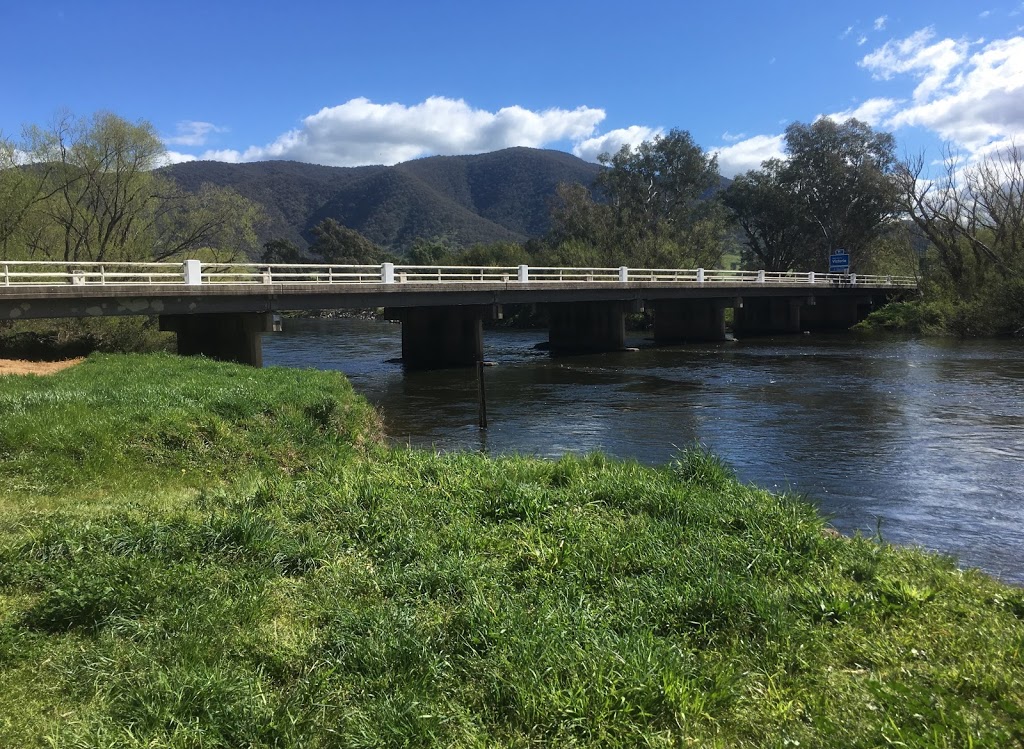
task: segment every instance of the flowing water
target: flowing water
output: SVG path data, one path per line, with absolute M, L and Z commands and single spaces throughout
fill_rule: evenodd
M 841 532 L 880 533 L 886 541 L 922 546 L 957 556 L 964 565 L 977 566 L 1008 581 L 1024 584 L 1024 345 L 1014 341 L 947 341 L 881 337 L 805 335 L 715 344 L 655 347 L 639 333 L 629 342 L 640 351 L 552 359 L 534 346 L 546 340 L 546 330 L 485 330 L 485 355 L 497 365 L 484 369 L 489 429 L 478 429 L 478 382 L 473 369 L 406 373 L 397 361 L 401 355 L 400 326 L 384 322 L 353 320 L 285 320 L 285 333 L 264 336 L 264 364 L 341 370 L 383 414 L 390 437 L 396 442 L 441 450 L 466 449 L 549 456 L 596 450 L 649 464 L 669 462 L 678 451 L 699 441 L 728 462 L 742 480 L 807 495 Z

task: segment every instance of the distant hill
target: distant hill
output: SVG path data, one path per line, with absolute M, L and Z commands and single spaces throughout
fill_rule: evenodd
M 464 245 L 505 240 L 521 241 L 544 234 L 548 228 L 548 204 L 559 182 L 592 183 L 601 168 L 564 152 L 518 147 L 480 155 L 428 157 L 392 166 L 329 167 L 290 161 L 272 161 L 242 164 L 206 161 L 188 162 L 163 168 L 160 172 L 192 192 L 205 183 L 229 187 L 264 206 L 269 222 L 261 232 L 260 242 L 282 237 L 304 248 L 312 239 L 311 229 L 327 217 L 354 229 L 381 246 L 403 253 L 417 237 L 429 238 L 445 235 Z

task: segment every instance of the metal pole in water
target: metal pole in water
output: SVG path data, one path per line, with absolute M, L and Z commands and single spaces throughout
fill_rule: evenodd
M 484 361 L 477 361 L 477 369 L 479 417 L 479 427 L 482 429 L 487 429 L 486 396 L 484 377 Z

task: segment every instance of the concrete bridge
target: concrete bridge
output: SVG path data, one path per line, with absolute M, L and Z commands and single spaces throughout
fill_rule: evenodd
M 734 309 L 733 331 L 737 337 L 848 328 L 889 298 L 916 288 L 916 279 L 909 277 L 691 269 L 417 266 L 385 264 L 368 266 L 221 264 L 188 260 L 175 263 L 61 263 L 34 261 L 0 261 L 0 320 L 131 315 L 159 316 L 161 328 L 177 334 L 179 354 L 197 354 L 261 366 L 261 333 L 274 330 L 275 313 L 283 311 L 384 307 L 388 316 L 402 322 L 403 361 L 408 367 L 427 368 L 470 365 L 483 358 L 483 320 L 501 316 L 503 304 L 545 305 L 550 322 L 549 340 L 553 353 L 621 350 L 625 343 L 625 314 L 653 309 L 655 341 L 665 343 L 724 340 L 726 308 Z

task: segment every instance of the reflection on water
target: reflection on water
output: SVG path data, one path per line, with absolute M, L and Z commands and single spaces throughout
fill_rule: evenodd
M 391 438 L 414 446 L 550 456 L 593 450 L 650 464 L 667 463 L 679 449 L 700 441 L 728 461 L 743 480 L 808 495 L 842 531 L 873 534 L 879 525 L 886 540 L 921 545 L 952 554 L 1008 580 L 1024 583 L 1024 363 L 1020 342 L 929 341 L 847 336 L 800 336 L 766 340 L 656 348 L 639 338 L 640 351 L 555 359 L 533 347 L 547 337 L 545 331 L 486 331 L 487 356 L 499 365 L 486 370 L 489 430 L 477 429 L 477 387 L 474 370 L 404 373 L 400 365 L 386 362 L 401 356 L 399 325 L 355 320 L 288 321 L 284 333 L 263 337 L 266 364 L 342 370 L 361 393 L 382 410 Z

